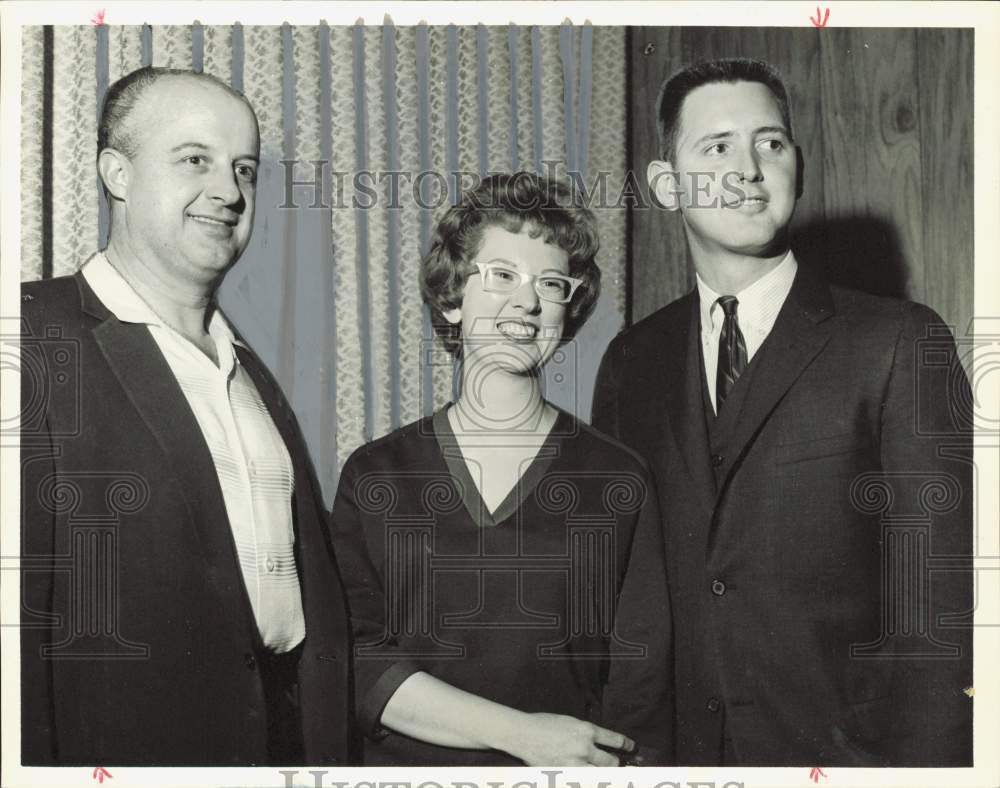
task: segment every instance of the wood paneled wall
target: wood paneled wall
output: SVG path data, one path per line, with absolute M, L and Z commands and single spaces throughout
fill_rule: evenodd
M 831 281 L 879 294 L 899 296 L 929 304 L 964 336 L 973 312 L 973 30 L 963 29 L 785 29 L 647 27 L 630 29 L 630 140 L 629 163 L 644 186 L 646 165 L 656 154 L 655 100 L 662 81 L 679 67 L 700 60 L 738 55 L 766 60 L 781 71 L 791 96 L 793 132 L 804 156 L 804 191 L 794 218 L 793 247 L 802 263 L 821 269 Z M 679 215 L 653 207 L 633 210 L 630 235 L 631 289 L 630 319 L 634 322 L 690 290 L 694 281 Z

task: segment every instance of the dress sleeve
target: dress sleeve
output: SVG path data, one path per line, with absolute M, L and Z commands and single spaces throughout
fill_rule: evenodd
M 672 655 L 672 613 L 667 582 L 665 550 L 654 482 L 648 472 L 642 478 L 643 503 L 637 513 L 627 560 L 619 588 L 613 632 L 609 649 L 609 672 L 603 695 L 603 715 L 606 726 L 630 736 L 637 744 L 637 751 L 629 760 L 630 764 L 647 766 L 672 764 L 674 760 L 674 677 Z
M 396 650 L 397 644 L 386 628 L 386 600 L 382 579 L 373 562 L 365 537 L 365 522 L 356 500 L 357 464 L 352 456 L 344 467 L 331 515 L 331 531 L 339 567 L 346 591 L 353 636 L 352 661 L 354 667 L 356 716 L 363 732 L 369 737 L 378 738 L 386 733 L 378 725 L 383 708 L 404 680 L 422 668 L 416 664 L 400 657 Z

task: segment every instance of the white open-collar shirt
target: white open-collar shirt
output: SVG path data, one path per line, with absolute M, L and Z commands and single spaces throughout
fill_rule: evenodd
M 219 309 L 214 310 L 208 329 L 217 351 L 218 367 L 209 357 L 160 318 L 100 252 L 85 264 L 81 273 L 102 303 L 122 322 L 145 324 L 176 378 L 192 410 L 209 449 L 220 484 L 245 586 L 263 643 L 272 651 L 283 654 L 296 646 L 305 638 L 305 624 L 294 554 L 294 534 L 291 509 L 294 486 L 294 473 L 290 455 L 247 371 L 240 364 L 234 346 L 239 342 Z

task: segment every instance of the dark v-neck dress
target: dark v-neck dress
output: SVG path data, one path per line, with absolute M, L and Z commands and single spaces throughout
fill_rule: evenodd
M 670 613 L 663 544 L 654 489 L 645 463 L 628 449 L 563 412 L 514 489 L 492 515 L 484 505 L 447 419 L 447 408 L 355 451 L 344 467 L 330 522 L 355 630 L 356 711 L 365 733 L 365 764 L 518 765 L 507 753 L 438 747 L 382 729 L 377 722 L 388 699 L 408 676 L 421 669 L 459 688 L 527 712 L 550 712 L 591 720 L 627 734 L 642 744 L 645 763 L 668 763 L 672 749 L 672 682 Z

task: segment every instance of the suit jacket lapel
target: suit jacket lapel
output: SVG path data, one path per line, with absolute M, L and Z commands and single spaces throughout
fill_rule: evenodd
M 666 392 L 666 404 L 668 416 L 677 447 L 684 460 L 700 498 L 707 511 L 714 510 L 716 495 L 715 479 L 710 465 L 708 440 L 701 388 L 703 365 L 699 348 L 700 326 L 697 291 L 693 291 L 683 300 L 683 306 L 671 314 L 671 321 L 666 325 L 663 341 L 656 349 L 657 365 L 663 377 L 654 390 Z
M 833 314 L 833 301 L 827 286 L 807 273 L 800 266 L 790 292 L 762 349 L 762 355 L 749 381 L 750 385 L 737 420 L 732 442 L 734 457 L 740 457 L 791 386 L 830 339 L 830 324 L 826 322 Z
M 197 421 L 176 378 L 145 325 L 123 323 L 107 310 L 90 288 L 81 274 L 77 274 L 84 310 L 102 321 L 94 330 L 95 340 L 132 405 L 139 414 L 162 451 L 166 467 L 179 480 L 178 488 L 186 500 L 205 560 L 215 570 L 215 576 L 230 591 L 242 595 L 249 607 L 222 492 L 212 457 Z

